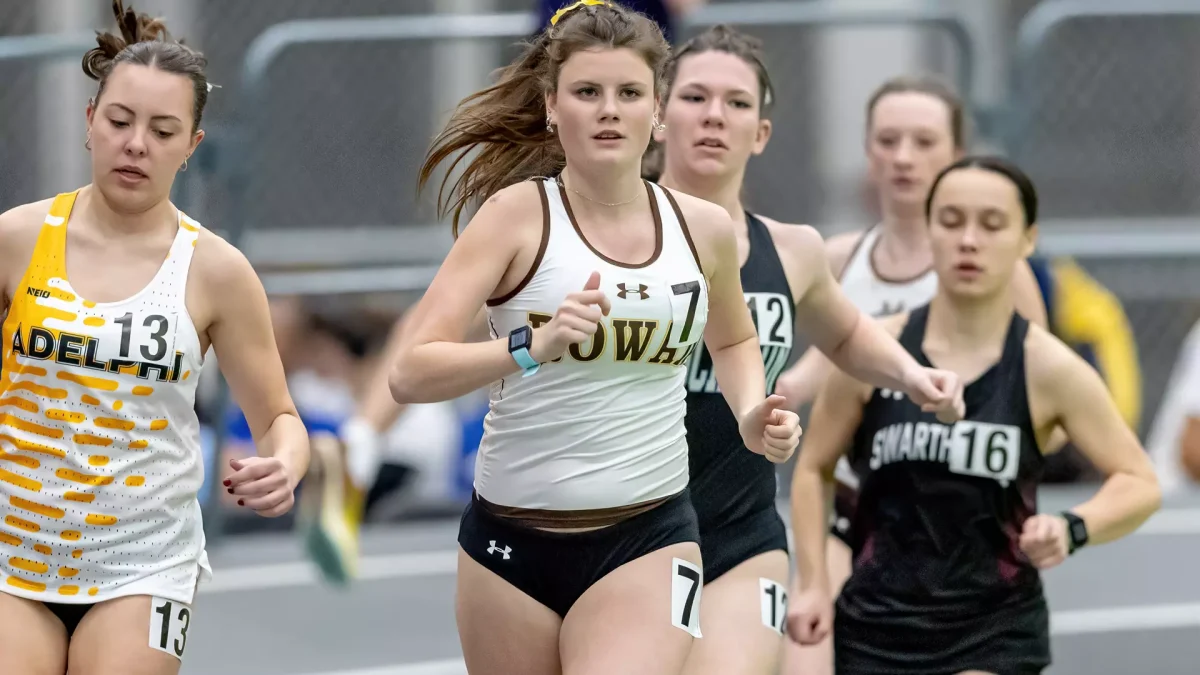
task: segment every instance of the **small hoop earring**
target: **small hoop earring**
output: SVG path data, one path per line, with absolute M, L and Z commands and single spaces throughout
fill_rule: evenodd
M 186 172 L 188 168 L 188 161 L 185 157 L 185 160 L 181 168 L 181 172 Z
M 89 152 L 91 149 L 91 141 L 90 134 L 86 137 L 85 143 L 85 147 Z

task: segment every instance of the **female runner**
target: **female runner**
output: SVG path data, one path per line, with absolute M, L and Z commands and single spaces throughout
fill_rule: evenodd
M 784 224 L 746 211 L 740 199 L 748 160 L 764 150 L 771 133 L 772 88 L 758 40 L 724 26 L 714 27 L 680 47 L 666 69 L 669 89 L 664 114 L 667 129 L 656 134 L 664 152 L 661 185 L 721 205 L 733 217 L 738 247 L 738 272 L 756 328 L 769 391 L 790 357 L 795 324 L 837 364 L 870 380 L 886 381 L 888 374 L 920 369 L 918 364 L 883 331 L 861 316 L 841 291 L 827 264 L 820 235 L 810 227 Z M 689 657 L 687 673 L 774 675 L 778 670 L 789 575 L 787 533 L 775 506 L 776 488 L 775 466 L 745 450 L 735 419 L 719 392 L 710 354 L 700 345 L 690 359 L 687 381 L 687 419 L 691 499 L 698 516 L 705 582 L 702 616 L 704 639 L 696 643 Z
M 1049 615 L 1038 571 L 1058 565 L 1085 545 L 1106 543 L 1132 533 L 1160 506 L 1160 492 L 1152 466 L 1094 369 L 1056 338 L 1015 312 L 1012 279 L 1017 262 L 1031 253 L 1036 238 L 1037 194 L 1022 170 L 1001 159 L 969 157 L 952 164 L 935 178 L 926 205 L 939 288 L 932 302 L 883 321 L 917 360 L 954 370 L 966 384 L 966 418 L 952 425 L 941 424 L 894 390 L 867 386 L 840 372 L 833 372 L 816 401 L 806 445 L 797 463 L 792 492 L 793 521 L 801 588 L 789 611 L 789 634 L 803 644 L 814 644 L 833 629 L 837 673 L 990 673 L 1006 675 L 1038 673 L 1050 664 Z M 1048 440 L 1058 426 L 1108 478 L 1094 498 L 1061 514 L 1038 514 L 1036 497 Z M 820 490 L 844 450 L 862 482 L 850 532 L 855 565 L 834 606 L 825 569 L 825 519 Z
M 747 449 L 783 462 L 798 444 L 798 420 L 779 397 L 767 397 L 757 335 L 742 293 L 733 224 L 721 207 L 641 180 L 640 162 L 656 120 L 668 48 L 656 24 L 614 3 L 588 0 L 562 9 L 495 84 L 465 100 L 433 147 L 421 174 L 424 181 L 446 159 L 462 160 L 476 148 L 448 198 L 457 217 L 467 203 L 483 201 L 411 316 L 389 384 L 399 403 L 446 400 L 490 384 L 491 406 L 477 460 L 474 497 L 462 516 L 457 599 L 458 626 L 468 670 L 482 673 L 679 673 L 700 627 L 702 572 L 696 516 L 689 497 L 684 384 L 687 359 L 702 337 Z M 952 410 L 955 379 L 919 369 L 910 373 L 935 409 Z M 493 340 L 463 344 L 471 319 L 486 302 Z
M 121 34 L 102 33 L 83 61 L 84 71 L 100 83 L 87 108 L 86 149 L 91 152 L 92 180 L 89 186 L 0 214 L 0 296 L 7 314 L 3 326 L 3 375 L 0 379 L 0 494 L 4 515 L 0 530 L 0 646 L 5 672 L 60 675 L 69 672 L 168 675 L 178 672 L 192 626 L 192 604 L 198 582 L 210 576 L 197 495 L 204 471 L 194 396 L 205 354 L 211 345 L 253 431 L 260 456 L 233 461 L 223 483 L 242 505 L 267 517 L 286 514 L 308 463 L 308 439 L 288 392 L 261 283 L 242 254 L 179 211 L 168 199 L 174 179 L 204 136 L 199 127 L 208 92 L 204 56 L 168 37 L 163 22 L 126 10 L 120 0 L 113 3 Z

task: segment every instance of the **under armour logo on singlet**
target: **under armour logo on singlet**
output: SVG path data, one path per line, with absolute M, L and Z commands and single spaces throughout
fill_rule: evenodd
M 498 548 L 496 540 L 489 540 L 490 547 L 487 549 L 487 553 L 494 554 L 498 552 L 502 554 L 504 560 L 510 560 L 511 547 L 506 546 L 503 548 Z
M 622 299 L 627 299 L 629 293 L 636 293 L 640 299 L 644 300 L 650 297 L 647 292 L 648 286 L 644 284 L 637 284 L 636 290 L 627 288 L 627 284 L 620 283 L 616 285 L 619 290 L 617 296 Z
M 879 318 L 897 314 L 903 311 L 905 307 L 903 301 L 892 304 L 885 300 L 883 302 L 881 307 L 871 315 L 875 318 Z

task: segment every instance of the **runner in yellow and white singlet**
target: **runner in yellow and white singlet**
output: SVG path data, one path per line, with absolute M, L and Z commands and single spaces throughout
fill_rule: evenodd
M 240 504 L 265 516 L 279 516 L 291 509 L 294 489 L 308 467 L 308 437 L 289 395 L 273 336 L 263 287 L 245 257 L 177 209 L 169 200 L 172 182 L 204 136 L 198 125 L 208 93 L 204 56 L 170 39 L 162 22 L 126 10 L 120 0 L 113 3 L 122 34 L 101 34 L 84 59 L 84 71 L 100 83 L 87 108 L 86 148 L 91 154 L 92 182 L 81 189 L 0 213 L 0 310 L 5 311 L 0 376 L 0 672 L 39 675 L 85 675 L 175 675 L 186 651 L 196 587 L 211 575 L 197 495 L 205 476 L 194 396 L 206 353 L 211 345 L 255 435 L 260 456 L 232 462 L 219 478 Z

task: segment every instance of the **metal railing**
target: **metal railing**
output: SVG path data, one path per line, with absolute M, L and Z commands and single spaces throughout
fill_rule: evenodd
M 266 29 L 251 44 L 242 67 L 241 93 L 248 116 L 245 125 L 247 142 L 234 163 L 239 164 L 259 150 L 255 144 L 268 124 L 265 101 L 271 66 L 288 50 L 301 45 L 421 41 L 432 42 L 461 39 L 519 38 L 533 34 L 537 27 L 537 14 L 529 12 L 472 15 L 437 15 L 300 20 L 280 22 Z M 959 86 L 962 92 L 972 92 L 975 68 L 975 53 L 968 27 L 956 13 L 931 7 L 903 9 L 873 9 L 811 3 L 746 2 L 733 5 L 710 5 L 688 15 L 682 26 L 683 30 L 703 28 L 718 24 L 765 26 L 852 27 L 931 27 L 943 31 L 951 40 L 958 59 Z M 417 266 L 412 274 L 348 274 L 341 270 L 322 269 L 277 275 L 265 281 L 274 293 L 311 292 L 327 287 L 338 292 L 408 291 L 424 289 L 436 268 Z M 248 212 L 249 180 L 230 180 L 236 186 L 232 214 L 226 233 L 232 243 L 238 246 L 249 229 Z M 237 166 L 225 165 L 226 172 L 237 172 Z
M 1200 220 L 1195 217 L 1200 202 L 1190 198 L 1200 187 L 1188 158 L 1191 151 L 1177 134 L 1200 131 L 1200 113 L 1186 97 L 1187 82 L 1200 75 L 1190 64 L 1198 54 L 1191 47 L 1200 36 L 1200 4 L 1192 0 L 1048 0 L 1035 6 L 1018 27 L 1013 57 L 1011 94 L 1002 114 L 997 135 L 1013 157 L 1030 169 L 1067 212 L 1047 220 L 1055 233 L 1045 244 L 1058 253 L 1091 256 L 1109 253 L 1127 257 L 1187 257 L 1200 255 Z M 1082 230 L 1099 236 L 1084 238 Z

